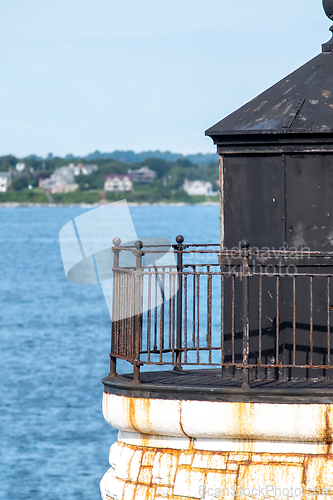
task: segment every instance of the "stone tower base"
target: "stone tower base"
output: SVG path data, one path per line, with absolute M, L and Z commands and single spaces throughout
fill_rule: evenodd
M 110 449 L 110 468 L 101 481 L 101 492 L 104 500 L 171 500 L 231 498 L 268 498 L 333 499 L 332 413 L 333 405 L 237 403 L 160 400 L 143 400 L 104 393 L 103 409 L 106 420 L 119 428 L 118 441 Z M 165 434 L 149 433 L 149 429 L 164 430 Z M 172 436 L 172 430 L 178 435 Z
M 286 498 L 290 497 L 304 499 L 333 498 L 333 456 L 290 453 L 228 452 L 200 450 L 195 447 L 195 439 L 187 449 L 183 449 L 184 444 L 181 438 L 166 438 L 154 436 L 143 436 L 120 432 L 118 441 L 110 449 L 110 468 L 101 481 L 102 496 L 104 500 L 157 500 L 168 499 L 173 500 L 231 498 Z M 217 442 L 211 441 L 211 447 L 218 446 Z

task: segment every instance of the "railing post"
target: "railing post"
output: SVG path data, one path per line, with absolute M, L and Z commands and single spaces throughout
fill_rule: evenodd
M 115 271 L 115 269 L 119 268 L 119 259 L 121 239 L 119 238 L 114 238 L 113 241 L 114 247 L 111 249 L 114 255 L 113 264 L 113 288 L 112 311 L 111 341 L 110 366 L 110 374 L 108 375 L 115 377 L 117 374 L 116 369 L 116 365 L 117 357 L 113 356 L 115 349 L 116 338 L 118 325 L 118 309 L 116 300 L 118 299 L 119 290 L 118 283 L 117 274 Z
M 243 363 L 243 386 L 246 387 L 249 385 L 249 370 L 248 366 L 249 360 L 249 297 L 249 251 L 250 243 L 246 240 L 241 240 L 242 258 L 242 274 L 243 296 Z
M 140 241 L 136 241 L 134 254 L 136 258 L 136 263 L 134 299 L 134 309 L 135 313 L 134 324 L 134 371 L 133 382 L 140 382 L 140 347 L 142 332 L 142 322 L 141 299 L 141 278 L 140 271 L 142 267 L 142 251 L 143 243 Z
M 184 246 L 181 244 L 184 242 L 184 238 L 181 234 L 176 237 L 177 247 L 177 310 L 177 327 L 176 336 L 177 334 L 176 343 L 176 361 L 174 369 L 176 371 L 182 371 L 181 363 L 182 341 L 182 309 L 183 287 L 183 278 L 182 274 L 183 270 L 183 252 Z

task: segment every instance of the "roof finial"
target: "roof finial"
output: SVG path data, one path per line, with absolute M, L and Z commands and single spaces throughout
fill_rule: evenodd
M 332 21 L 333 19 L 333 0 L 323 0 L 323 7 L 326 14 Z M 322 51 L 325 52 L 329 52 L 333 51 L 333 25 L 332 27 L 331 25 L 330 30 L 332 33 L 332 38 L 326 43 L 322 45 Z
M 323 0 L 323 7 L 327 16 L 332 20 L 333 20 L 333 0 Z

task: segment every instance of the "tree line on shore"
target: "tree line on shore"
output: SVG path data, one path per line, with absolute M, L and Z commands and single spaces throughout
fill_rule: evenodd
M 145 202 L 149 203 L 168 202 L 184 202 L 189 203 L 205 201 L 205 196 L 189 196 L 182 188 L 185 179 L 192 180 L 200 180 L 211 182 L 217 195 L 218 162 L 216 161 L 205 164 L 194 163 L 183 157 L 170 161 L 159 158 L 147 158 L 142 161 L 129 164 L 115 159 L 105 158 L 94 159 L 94 163 L 98 166 L 97 170 L 88 175 L 81 174 L 75 178 L 80 188 L 73 193 L 56 193 L 51 195 L 55 203 L 97 203 L 105 197 L 110 201 L 116 201 L 125 197 L 129 202 Z M 33 156 L 23 159 L 19 159 L 14 156 L 7 155 L 0 158 L 0 171 L 10 171 L 12 179 L 10 189 L 5 193 L 0 193 L 0 202 L 8 201 L 29 202 L 48 202 L 43 189 L 38 188 L 39 179 L 52 174 L 56 169 L 71 163 L 80 163 L 87 164 L 92 162 L 84 158 L 72 160 L 65 158 L 49 156 L 45 159 Z M 103 194 L 105 175 L 127 174 L 129 169 L 135 170 L 143 166 L 147 166 L 156 172 L 155 181 L 149 184 L 134 184 L 134 191 L 123 193 L 108 192 Z M 17 172 L 16 164 L 24 161 L 25 167 L 22 172 Z

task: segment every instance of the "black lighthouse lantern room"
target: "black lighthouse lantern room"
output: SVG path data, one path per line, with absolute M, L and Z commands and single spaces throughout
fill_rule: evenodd
M 317 56 L 248 103 L 207 130 L 206 134 L 214 140 L 220 158 L 221 228 L 221 249 L 227 251 L 239 246 L 241 241 L 249 242 L 250 248 L 284 250 L 288 253 L 289 262 L 283 261 L 285 266 L 291 263 L 290 252 L 296 250 L 302 258 L 292 261 L 298 273 L 304 273 L 304 277 L 282 279 L 277 293 L 274 280 L 264 275 L 260 298 L 255 300 L 263 305 L 262 314 L 258 320 L 258 305 L 250 302 L 250 338 L 256 336 L 256 328 L 264 332 L 261 346 L 268 364 L 278 356 L 273 353 L 275 342 L 272 331 L 279 331 L 279 357 L 285 364 L 310 366 L 308 370 L 289 369 L 280 371 L 278 376 L 285 379 L 302 378 L 333 378 L 333 369 L 311 370 L 312 363 L 331 366 L 333 339 L 333 289 L 331 276 L 333 272 L 333 46 L 333 38 L 322 46 L 322 52 Z M 323 0 L 326 15 L 333 20 L 333 0 Z M 250 284 L 250 297 L 256 297 L 256 284 L 254 278 Z M 274 297 L 279 297 L 279 315 L 272 306 Z M 317 255 L 318 259 L 304 259 L 305 251 Z M 259 263 L 253 256 L 251 261 L 254 267 Z M 271 264 L 280 265 L 272 259 Z M 253 353 L 253 362 L 257 356 Z
M 322 53 L 242 107 L 207 130 L 205 134 L 212 138 L 220 155 L 221 175 L 221 245 L 228 249 L 237 246 L 244 237 L 255 247 L 311 249 L 321 251 L 333 251 L 333 39 L 322 45 Z M 323 0 L 324 8 L 327 15 L 333 20 L 333 0 Z

